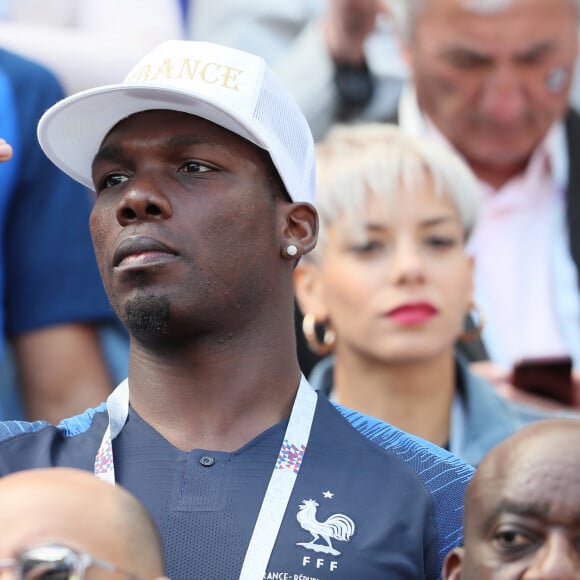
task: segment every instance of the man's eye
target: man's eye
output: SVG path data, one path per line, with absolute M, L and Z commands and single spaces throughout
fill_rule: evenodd
M 501 548 L 505 550 L 519 550 L 524 549 L 533 544 L 535 540 L 531 535 L 518 530 L 507 529 L 505 530 L 501 530 L 496 533 L 494 540 L 499 546 Z
M 489 59 L 479 55 L 471 53 L 458 52 L 449 54 L 447 58 L 449 63 L 456 68 L 465 70 L 476 69 L 480 69 L 490 65 Z
M 199 162 L 194 161 L 190 161 L 185 163 L 180 170 L 186 173 L 204 173 L 212 170 L 211 168 Z
M 118 173 L 112 173 L 114 174 L 109 174 L 104 177 L 100 182 L 100 190 L 107 189 L 123 183 L 128 180 L 128 176 Z

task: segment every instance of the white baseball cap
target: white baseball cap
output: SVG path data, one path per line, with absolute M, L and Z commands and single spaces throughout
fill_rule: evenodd
M 155 48 L 133 68 L 123 82 L 82 91 L 60 101 L 45 112 L 38 125 L 38 139 L 46 155 L 63 171 L 92 190 L 91 164 L 104 138 L 118 122 L 131 115 L 145 110 L 162 109 L 184 112 L 206 119 L 239 135 L 268 152 L 292 200 L 313 202 L 315 187 L 315 163 L 313 138 L 306 120 L 289 92 L 261 58 L 252 54 L 212 43 L 188 41 L 167 41 Z

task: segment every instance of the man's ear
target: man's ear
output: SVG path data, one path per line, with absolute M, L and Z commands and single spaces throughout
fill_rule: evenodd
M 282 245 L 281 252 L 283 256 L 297 259 L 311 251 L 316 245 L 318 230 L 318 214 L 313 205 L 305 202 L 281 204 L 282 234 Z M 296 246 L 297 253 L 288 254 L 287 250 L 290 245 Z
M 444 561 L 442 573 L 442 580 L 460 580 L 461 574 L 462 561 L 464 556 L 464 547 L 457 547 L 450 551 L 447 555 Z

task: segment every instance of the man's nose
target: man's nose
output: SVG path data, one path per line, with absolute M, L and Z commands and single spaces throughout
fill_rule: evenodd
M 532 564 L 524 576 L 525 580 L 550 580 L 554 579 L 563 580 L 567 580 L 580 579 L 580 563 L 579 554 L 576 547 L 563 531 L 549 535 L 546 539 L 541 549 L 536 552 Z
M 501 67 L 490 72 L 485 82 L 481 99 L 480 110 L 484 117 L 492 121 L 509 124 L 520 120 L 525 110 L 526 102 L 526 93 L 524 85 L 519 77 L 518 71 L 514 69 L 506 67 Z
M 123 196 L 117 207 L 117 219 L 122 226 L 136 221 L 147 221 L 161 219 L 167 219 L 171 217 L 173 210 L 171 202 L 158 180 L 150 176 L 151 177 L 134 177 L 131 182 L 125 189 Z

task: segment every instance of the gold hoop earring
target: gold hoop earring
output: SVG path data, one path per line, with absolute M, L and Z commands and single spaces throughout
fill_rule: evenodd
M 302 329 L 308 345 L 312 352 L 321 356 L 324 356 L 332 352 L 336 338 L 336 334 L 335 331 L 323 323 L 318 323 L 324 325 L 324 334 L 321 342 L 319 339 L 316 329 L 317 322 L 313 314 L 306 314 L 303 319 L 302 324 Z
M 458 338 L 464 342 L 470 342 L 479 338 L 486 323 L 486 317 L 482 310 L 475 302 L 471 301 L 470 305 L 470 309 L 467 315 L 467 327 Z M 471 324 L 475 324 L 471 329 Z M 471 315 L 474 313 L 475 317 Z

